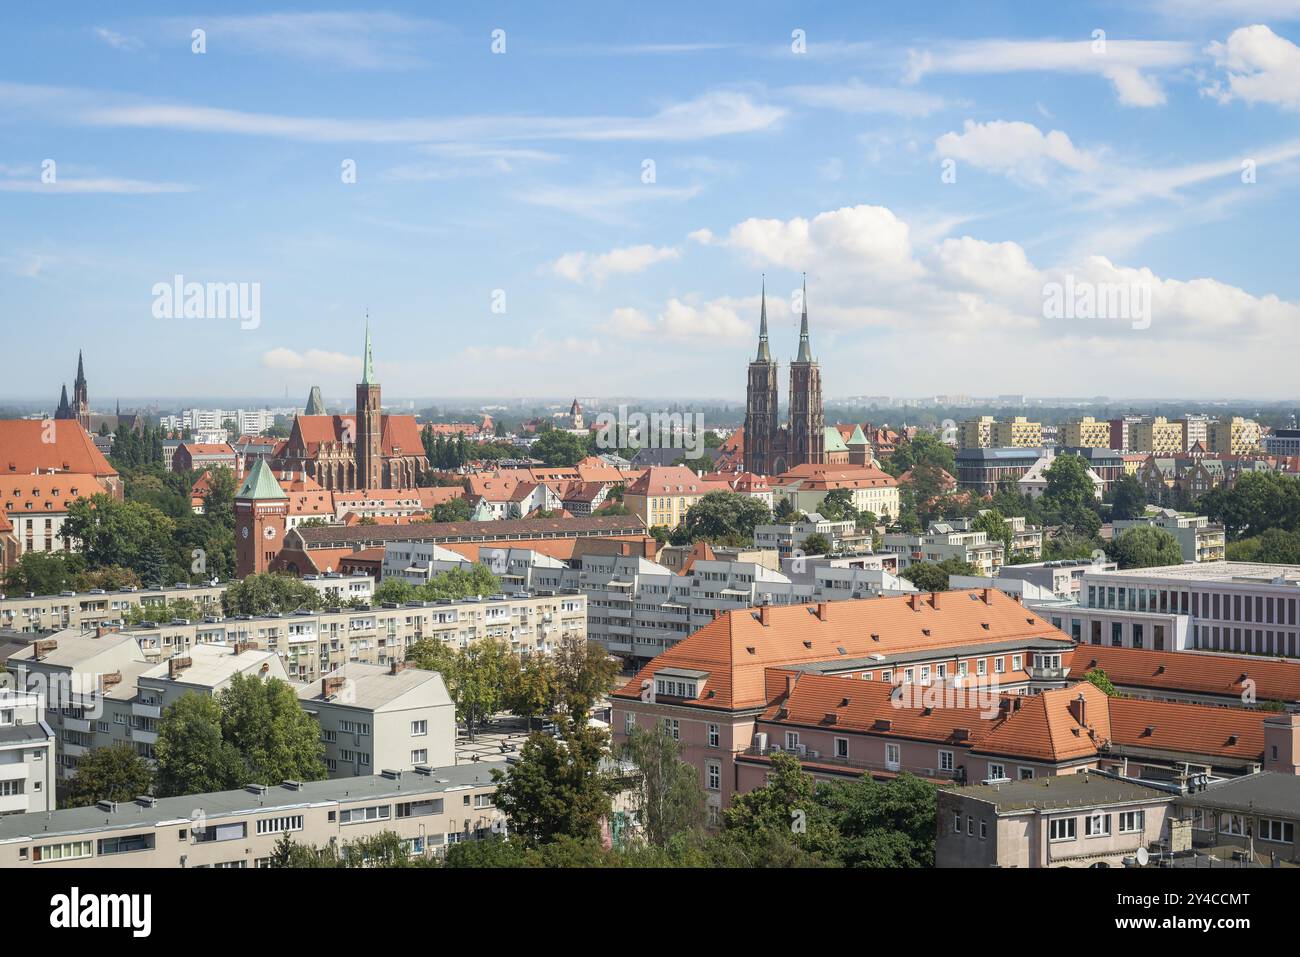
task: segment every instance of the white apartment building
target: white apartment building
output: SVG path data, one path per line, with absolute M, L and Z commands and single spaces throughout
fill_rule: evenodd
M 897 555 L 900 571 L 918 562 L 941 562 L 952 559 L 972 564 L 980 575 L 993 576 L 1002 568 L 1004 560 L 1004 544 L 999 541 L 990 542 L 985 532 L 970 530 L 968 521 L 934 522 L 925 534 L 898 532 L 886 533 L 883 537 L 883 551 Z
M 161 613 L 165 603 L 183 598 L 194 602 L 204 612 L 219 613 L 226 584 L 211 585 L 179 585 L 168 588 L 131 588 L 112 591 L 97 589 L 85 592 L 65 591 L 58 595 L 0 595 L 0 629 L 31 634 L 69 629 L 88 630 L 103 622 L 123 620 L 128 611 L 135 608 L 156 609 Z
M 55 807 L 55 733 L 44 720 L 44 703 L 42 695 L 0 688 L 0 816 L 27 813 L 44 813 Z
M 387 769 L 408 770 L 423 766 L 455 765 L 456 711 L 440 673 L 404 667 L 395 662 L 388 667 L 350 662 L 323 677 L 321 681 L 296 688 L 301 706 L 318 721 L 326 751 L 325 761 L 330 777 L 360 776 Z
M 1143 518 L 1113 521 L 1112 526 L 1116 537 L 1131 529 L 1144 526 L 1162 529 L 1170 534 L 1178 541 L 1183 561 L 1188 562 L 1224 561 L 1226 555 L 1226 536 L 1224 526 L 1211 522 L 1207 516 L 1184 515 L 1171 508 L 1149 510 Z
M 326 607 L 338 605 L 353 600 L 368 603 L 373 596 L 375 581 L 371 576 L 364 574 L 356 574 L 346 575 L 338 573 L 302 576 L 301 581 L 319 592 Z
M 812 534 L 822 534 L 834 547 L 840 542 L 855 535 L 857 526 L 853 520 L 830 520 L 815 512 L 806 516 L 804 521 L 795 523 L 758 525 L 754 530 L 755 548 L 775 549 L 783 559 L 797 549 L 802 548 L 804 541 Z

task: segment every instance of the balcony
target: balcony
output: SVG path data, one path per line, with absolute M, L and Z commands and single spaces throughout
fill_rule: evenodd
M 4 796 L 0 797 L 0 814 L 19 813 L 27 812 L 29 809 L 27 794 L 18 794 L 20 795 Z
M 68 730 L 89 733 L 93 730 L 92 721 L 87 719 L 64 716 L 61 718 L 62 727 Z
M 768 756 L 779 753 L 790 754 L 801 761 L 856 770 L 898 773 L 906 772 L 925 778 L 948 780 L 958 780 L 961 772 L 926 768 L 904 767 L 891 762 L 875 762 L 851 758 L 834 757 L 823 753 L 814 758 L 811 751 L 801 755 L 778 746 L 770 746 L 765 749 L 750 747 L 743 753 L 750 756 Z
M 25 763 L 19 761 L 5 764 L 0 764 L 0 781 L 21 780 L 27 778 L 27 767 Z
M 137 702 L 132 702 L 132 715 L 138 717 L 157 719 L 161 717 L 161 706 L 157 705 L 145 704 Z
M 1031 680 L 1044 681 L 1054 681 L 1065 680 L 1068 676 L 1070 671 L 1070 667 L 1040 667 L 1031 665 L 1025 670 Z
M 89 748 L 81 745 L 60 741 L 58 745 L 63 754 L 74 757 L 80 757 L 84 756 L 89 752 Z
M 131 739 L 135 742 L 152 745 L 156 745 L 158 738 L 157 732 L 143 729 L 132 729 L 131 734 Z

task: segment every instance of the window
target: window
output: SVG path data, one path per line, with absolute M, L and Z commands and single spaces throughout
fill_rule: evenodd
M 195 843 L 219 842 L 247 838 L 247 825 L 244 821 L 236 824 L 226 824 L 210 825 L 203 828 L 194 828 L 192 832 Z
M 1109 814 L 1101 814 L 1099 813 L 1090 815 L 1085 818 L 1085 836 L 1092 837 L 1109 836 L 1111 832 L 1111 818 Z
M 1049 821 L 1049 840 L 1054 841 L 1074 840 L 1076 836 L 1076 818 L 1056 818 Z
M 967 820 L 967 836 L 974 836 L 974 818 L 968 815 Z
M 901 764 L 901 749 L 899 745 L 894 743 L 886 743 L 885 749 L 886 757 L 886 765 L 889 770 L 898 770 Z
M 84 840 L 65 843 L 41 845 L 37 846 L 33 849 L 33 862 L 49 862 L 82 858 L 89 858 L 92 853 L 92 841 Z
M 954 813 L 954 833 L 960 834 L 962 830 L 962 815 L 958 813 Z
M 1005 672 L 1005 660 L 1002 656 L 994 659 L 994 673 L 1001 674 Z
M 1264 841 L 1290 844 L 1294 842 L 1294 824 L 1290 822 L 1260 818 L 1259 823 L 1259 838 Z
M 1233 814 L 1225 814 L 1220 816 L 1220 833 L 1229 835 L 1240 836 L 1244 835 L 1244 820 L 1242 816 Z
M 721 765 L 717 762 L 709 762 L 706 767 L 706 785 L 709 790 L 715 791 L 720 790 L 721 782 Z
M 411 764 L 416 765 L 427 764 L 427 755 L 428 753 L 426 749 L 411 750 Z
M 987 672 L 987 663 L 986 659 L 979 659 L 977 662 L 977 676 L 984 676 Z
M 636 727 L 636 715 L 630 711 L 625 714 L 625 734 L 630 735 Z
M 303 815 L 291 815 L 257 820 L 256 831 L 258 835 L 286 833 L 284 832 L 303 830 Z
M 0 796 L 6 797 L 23 795 L 25 781 L 22 779 L 15 780 L 0 781 Z
M 1019 767 L 1018 772 L 1018 776 L 1020 780 L 1029 780 L 1034 778 L 1034 769 L 1031 767 Z
M 1012 670 L 1017 672 L 1023 670 L 1023 655 L 1014 655 L 1012 658 Z
M 664 719 L 664 726 L 673 740 L 680 740 L 680 734 L 679 721 L 676 719 Z
M 1135 811 L 1123 812 L 1119 815 L 1119 829 L 1120 833 L 1127 833 L 1140 832 L 1143 828 L 1143 820 L 1144 812 L 1140 810 Z
M 386 820 L 390 818 L 391 809 L 389 804 L 341 810 L 340 824 L 350 824 L 361 823 L 369 821 Z M 469 802 L 469 797 L 465 796 L 465 803 Z
M 411 736 L 423 736 L 427 734 L 427 720 L 411 721 Z
M 849 743 L 848 738 L 838 737 L 834 739 L 835 753 L 835 757 L 845 759 L 849 758 Z
M 987 821 L 981 820 L 979 824 L 979 838 L 984 841 L 987 837 Z
M 719 747 L 720 741 L 720 730 L 718 724 L 708 724 L 708 747 Z
M 990 763 L 988 766 L 988 777 L 993 780 L 997 780 L 1006 778 L 1005 769 L 1004 765 L 996 763 Z
M 800 741 L 800 737 L 798 732 L 787 731 L 785 735 L 785 744 L 786 750 L 797 750 Z
M 954 753 L 949 750 L 939 750 L 938 755 L 939 771 L 950 772 L 954 770 Z

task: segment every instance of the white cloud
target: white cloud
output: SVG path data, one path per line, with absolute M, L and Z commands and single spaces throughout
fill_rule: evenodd
M 1067 134 L 1059 130 L 1044 133 L 1036 126 L 1027 122 L 998 120 L 982 123 L 966 120 L 963 133 L 947 132 L 935 140 L 935 147 L 941 156 L 962 160 L 982 169 L 1004 173 L 1013 178 L 1040 184 L 1045 181 L 1052 164 L 1077 172 L 1087 172 L 1097 168 L 1097 157 L 1093 154 L 1076 148 Z
M 602 222 L 614 224 L 622 222 L 622 215 L 619 211 L 626 207 L 639 204 L 690 199 L 701 192 L 700 187 L 671 187 L 654 184 L 631 186 L 603 185 L 592 184 L 581 186 L 540 186 L 515 193 L 516 200 L 532 205 L 560 210 L 564 212 Z
M 1120 103 L 1130 106 L 1154 106 L 1165 102 L 1163 91 L 1149 73 L 1180 67 L 1193 61 L 1197 53 L 1193 44 L 1180 41 L 1105 40 L 1102 45 L 1093 40 L 1069 41 L 992 39 L 950 43 L 922 51 L 909 51 L 909 65 L 904 80 L 915 83 L 929 73 L 988 74 L 1040 71 L 1093 74 L 1107 78 L 1112 82 Z
M 269 350 L 261 355 L 261 365 L 268 369 L 291 373 L 305 373 L 329 375 L 360 373 L 362 362 L 360 356 L 317 349 L 311 349 L 301 352 L 282 347 Z
M 1217 80 L 1202 91 L 1225 103 L 1237 98 L 1248 103 L 1269 103 L 1289 109 L 1300 109 L 1300 48 L 1265 25 L 1255 25 L 1234 30 L 1225 43 L 1213 42 L 1205 50 L 1213 56 L 1217 66 L 1227 72 L 1227 87 Z
M 868 86 L 854 79 L 846 83 L 839 84 L 794 86 L 784 91 L 787 96 L 804 105 L 835 110 L 853 114 L 888 113 L 911 117 L 925 117 L 945 107 L 941 97 L 913 90 Z
M 143 44 L 139 39 L 125 35 L 104 27 L 96 27 L 92 30 L 100 40 L 117 50 L 124 52 L 135 52 L 143 48 Z
M 680 258 L 680 251 L 672 247 L 656 247 L 650 244 L 643 244 L 628 247 L 616 248 L 601 254 L 582 252 L 565 253 L 552 264 L 552 269 L 556 275 L 574 282 L 600 284 L 609 276 L 639 273 L 657 263 Z
M 54 183 L 43 183 L 37 178 L 15 179 L 10 178 L 0 179 L 0 192 L 18 192 L 38 194 L 117 194 L 132 195 L 189 192 L 194 187 L 181 183 L 151 181 L 106 177 L 68 178 L 60 174 Z
M 694 297 L 679 298 L 672 297 L 652 321 L 639 310 L 627 307 L 615 309 L 611 314 L 611 331 L 616 335 L 628 338 L 699 342 L 722 340 L 739 340 L 756 335 L 754 324 L 747 318 L 750 312 L 757 313 L 759 297 L 739 299 L 726 296 L 702 302 Z
M 799 218 L 784 220 L 750 218 L 732 228 L 726 241 L 727 245 L 747 252 L 759 261 L 802 271 L 816 267 L 821 274 L 851 269 L 864 275 L 887 275 L 895 278 L 918 275 L 920 266 L 913 261 L 908 226 L 889 209 L 878 206 L 859 205 L 821 213 L 810 220 Z

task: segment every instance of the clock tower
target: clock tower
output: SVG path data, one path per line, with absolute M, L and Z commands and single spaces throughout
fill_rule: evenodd
M 236 577 L 243 578 L 250 574 L 268 571 L 283 546 L 283 540 L 287 525 L 288 497 L 282 488 L 264 459 L 259 459 L 236 494 L 234 504 L 237 566 Z

